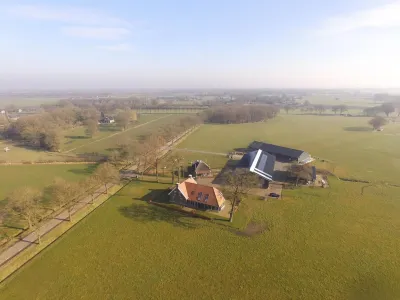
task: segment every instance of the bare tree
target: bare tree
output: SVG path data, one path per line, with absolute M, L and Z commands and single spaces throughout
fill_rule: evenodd
M 381 129 L 381 127 L 385 125 L 387 122 L 385 118 L 381 116 L 377 116 L 375 117 L 369 121 L 369 124 L 376 130 Z
M 339 106 L 332 106 L 332 110 L 331 108 L 332 112 L 334 112 L 335 116 L 339 110 Z
M 289 111 L 293 108 L 291 106 L 287 105 L 285 105 L 284 108 L 285 111 L 288 115 Z
M 391 103 L 384 103 L 383 105 L 382 103 L 381 110 L 386 114 L 387 118 L 391 113 L 395 112 L 395 108 L 393 104 Z
M 224 193 L 225 197 L 231 203 L 230 220 L 228 221 L 233 222 L 233 215 L 236 207 L 240 202 L 246 196 L 250 189 L 256 186 L 258 181 L 258 177 L 254 174 L 247 171 L 242 171 L 237 170 L 229 172 L 225 175 L 224 189 Z
M 118 114 L 116 117 L 116 122 L 118 126 L 119 126 L 124 129 L 125 131 L 131 120 L 131 112 L 129 111 L 123 111 L 119 113 Z
M 91 204 L 94 204 L 94 199 L 97 192 L 98 187 L 100 183 L 99 183 L 98 179 L 94 176 L 91 176 L 87 178 L 81 183 L 84 185 L 86 191 L 90 194 L 91 198 Z
M 35 225 L 39 218 L 39 213 L 41 209 L 40 201 L 42 196 L 41 192 L 35 189 L 28 187 L 23 187 L 12 192 L 7 198 L 8 201 L 7 206 L 8 211 L 13 214 L 19 216 L 23 219 L 28 222 L 29 230 Z
M 85 133 L 90 137 L 93 137 L 98 131 L 98 122 L 94 120 L 90 119 L 86 122 L 87 129 L 86 127 Z
M 345 105 L 339 105 L 338 108 L 341 114 L 342 114 L 346 111 L 348 111 L 348 107 Z
M 28 222 L 29 229 L 31 229 L 39 223 L 40 219 L 40 213 L 42 209 L 40 202 L 42 198 L 42 193 L 38 190 L 28 187 L 23 187 L 12 192 L 7 198 L 8 201 L 6 209 L 10 214 L 18 216 L 24 220 Z M 40 233 L 37 227 L 36 231 L 38 238 L 38 242 L 41 243 L 41 238 Z
M 50 187 L 51 201 L 56 203 L 56 207 L 61 207 L 68 203 L 70 199 L 69 200 L 69 196 L 70 196 L 68 191 L 69 187 L 69 183 L 65 180 L 61 178 L 55 178 L 51 186 Z
M 94 175 L 94 176 L 99 183 L 103 184 L 105 188 L 106 194 L 108 194 L 108 188 L 107 184 L 109 183 L 118 184 L 120 180 L 120 176 L 119 172 L 112 164 L 108 163 L 103 163 L 95 170 Z
M 326 108 L 322 105 L 315 105 L 315 110 L 320 114 L 321 114 L 326 111 Z

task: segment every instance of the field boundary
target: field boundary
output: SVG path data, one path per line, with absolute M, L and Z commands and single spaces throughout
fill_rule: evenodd
M 63 221 L 59 222 L 58 224 L 40 235 L 44 240 L 42 244 L 30 243 L 25 247 L 10 257 L 0 264 L 0 283 L 2 282 L 30 261 L 42 251 L 52 244 L 92 212 L 102 205 L 104 203 L 132 181 L 130 180 L 121 185 L 113 185 L 108 188 L 112 189 L 115 187 L 120 187 L 116 191 L 109 194 L 105 198 L 101 200 L 99 204 L 95 206 L 88 203 L 75 211 L 72 215 L 77 215 L 82 213 L 82 216 L 71 222 Z M 200 125 L 189 129 L 172 141 L 168 142 L 165 146 L 163 155 L 167 154 L 172 148 L 186 137 L 198 129 Z M 27 254 L 26 257 L 20 255 L 25 254 L 27 250 L 31 250 L 33 246 L 37 250 Z M 62 233 L 58 234 L 55 231 L 62 227 L 66 227 L 61 229 Z M 96 197 L 96 199 L 103 195 L 100 191 Z M 55 233 L 55 236 L 48 238 L 51 233 Z M 36 234 L 33 232 L 29 234 Z M 135 166 L 131 166 L 132 169 Z M 20 257 L 21 261 L 18 261 Z
M 136 129 L 154 122 L 164 118 L 170 117 L 171 115 L 172 114 L 168 114 L 168 115 L 152 120 L 127 129 L 128 130 L 121 131 L 110 135 L 96 140 L 88 143 L 71 149 L 63 152 L 64 153 L 69 153 L 76 150 L 77 149 L 88 146 L 89 145 L 102 141 L 120 134 L 125 133 L 131 130 Z
M 43 241 L 42 244 L 31 243 L 22 251 L 17 253 L 6 261 L 0 265 L 0 283 L 1 283 L 8 278 L 17 271 L 24 266 L 34 258 L 40 253 L 51 245 L 68 232 L 98 208 L 104 204 L 108 200 L 116 194 L 127 185 L 131 182 L 127 181 L 124 185 L 114 185 L 108 188 L 111 189 L 117 187 L 119 188 L 99 201 L 97 204 L 93 205 L 86 204 L 83 208 L 88 208 L 84 212 L 83 209 L 76 211 L 74 215 L 79 214 L 83 214 L 78 218 L 77 218 L 71 222 L 62 222 L 42 235 L 42 238 L 48 238 L 48 240 Z M 18 256 L 22 254 L 26 251 L 33 249 L 33 253 L 29 253 L 25 258 L 21 256 L 21 261 L 17 261 L 19 257 Z M 56 230 L 61 228 L 61 233 L 53 236 L 48 236 Z M 100 194 L 95 198 L 97 199 L 105 194 Z M 7 267 L 11 268 L 7 271 Z

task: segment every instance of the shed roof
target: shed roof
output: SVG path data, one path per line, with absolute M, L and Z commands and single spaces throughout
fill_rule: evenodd
M 255 173 L 267 180 L 272 181 L 273 174 L 275 165 L 275 158 L 273 155 L 262 150 L 256 150 L 245 154 L 236 167 L 243 168 L 247 168 L 251 172 Z
M 270 153 L 274 155 L 281 155 L 297 159 L 306 151 L 294 149 L 276 145 L 255 141 L 250 144 L 250 148 L 255 149 L 260 149 L 266 152 Z

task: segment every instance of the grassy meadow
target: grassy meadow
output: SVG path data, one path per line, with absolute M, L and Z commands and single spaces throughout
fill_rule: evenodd
M 64 141 L 62 149 L 64 152 L 75 148 L 80 147 L 85 145 L 110 136 L 117 133 L 121 132 L 121 129 L 115 124 L 105 124 L 99 125 L 99 131 L 96 135 L 92 137 L 88 137 L 85 132 L 85 126 L 78 127 L 68 130 L 64 133 Z M 138 121 L 132 124 L 130 128 L 155 120 L 163 116 L 164 115 L 150 115 L 142 114 L 138 120 Z
M 126 187 L 7 280 L 0 287 L 0 299 L 200 299 L 399 299 L 400 289 L 397 283 L 400 279 L 400 259 L 395 250 L 400 247 L 398 236 L 400 225 L 398 214 L 400 206 L 395 189 L 382 191 L 374 188 L 361 197 L 359 184 L 340 182 L 331 178 L 331 189 L 303 189 L 286 191 L 283 201 L 263 201 L 250 198 L 245 201 L 236 215 L 233 226 L 197 219 L 145 203 L 142 199 L 169 186 L 163 184 L 134 182 Z M 262 225 L 265 230 L 255 235 L 247 236 L 243 232 L 248 223 Z M 36 284 L 39 277 L 42 284 Z
M 229 152 L 236 148 L 245 147 L 252 141 L 257 140 L 304 150 L 317 157 L 332 161 L 335 166 L 335 173 L 340 176 L 354 177 L 374 181 L 384 180 L 389 182 L 400 183 L 400 123 L 392 123 L 386 126 L 384 132 L 375 132 L 367 125 L 370 118 L 358 117 L 324 116 L 288 115 L 282 114 L 275 119 L 266 123 L 258 123 L 223 125 L 204 125 L 181 143 L 178 147 L 196 150 L 219 152 Z M 325 168 L 333 170 L 333 165 L 326 163 Z M 219 142 L 207 142 L 211 140 Z
M 142 114 L 139 121 L 122 132 L 116 125 L 101 125 L 99 131 L 94 137 L 90 138 L 86 136 L 84 127 L 78 127 L 65 131 L 64 136 L 63 144 L 61 152 L 50 152 L 22 147 L 17 146 L 7 141 L 0 141 L 0 162 L 12 162 L 12 163 L 24 161 L 64 161 L 75 157 L 80 154 L 97 152 L 103 154 L 109 154 L 112 149 L 114 149 L 120 140 L 126 138 L 136 138 L 141 135 L 149 133 L 171 122 L 175 119 L 181 117 L 181 115 Z M 2 150 L 7 147 L 11 148 L 9 152 Z M 151 122 L 147 124 L 144 123 Z
M 180 115 L 150 115 L 150 117 L 153 122 L 148 124 L 146 124 L 141 127 L 128 129 L 123 132 L 119 131 L 115 134 L 106 138 L 97 140 L 93 142 L 90 142 L 70 152 L 76 154 L 97 152 L 103 154 L 109 154 L 118 145 L 119 141 L 126 139 L 136 139 L 143 135 L 151 133 L 163 127 L 164 125 L 169 124 L 174 120 L 181 117 Z
M 75 164 L 67 164 L 63 165 L 6 165 L 0 166 L 0 201 L 4 199 L 7 195 L 9 193 L 17 188 L 24 186 L 29 186 L 41 189 L 52 183 L 53 179 L 56 177 L 60 177 L 72 181 L 77 181 L 90 174 L 92 169 L 94 169 L 95 165 Z
M 344 105 L 358 107 L 370 107 L 380 105 L 375 103 L 373 98 L 368 98 L 362 95 L 358 96 L 344 95 L 339 96 L 323 95 L 311 95 L 303 97 L 302 101 L 308 101 L 312 104 L 317 105 L 315 104 L 328 105 Z

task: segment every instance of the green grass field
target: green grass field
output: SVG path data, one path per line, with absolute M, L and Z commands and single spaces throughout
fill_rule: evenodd
M 0 285 L 0 299 L 259 299 L 400 299 L 400 258 L 396 250 L 400 248 L 399 188 L 383 186 L 368 187 L 361 196 L 363 184 L 344 182 L 331 177 L 327 189 L 305 187 L 293 190 L 283 190 L 283 200 L 261 200 L 250 198 L 243 202 L 235 216 L 233 225 L 223 221 L 212 222 L 194 218 L 149 204 L 142 200 L 153 199 L 171 185 L 136 181 L 131 183 L 16 273 Z M 400 176 L 400 124 L 389 124 L 383 132 L 375 133 L 367 128 L 368 118 L 358 118 L 283 115 L 267 123 L 232 125 L 204 125 L 181 143 L 178 147 L 213 152 L 228 152 L 235 148 L 244 147 L 255 139 L 303 149 L 314 155 L 335 161 L 339 175 L 353 176 L 376 181 L 385 180 L 397 183 Z M 176 151 L 184 156 L 185 160 L 202 159 L 208 161 L 213 158 L 216 164 L 224 164 L 224 156 Z M 248 224 L 256 224 L 266 230 L 252 236 L 245 236 Z
M 158 114 L 154 115 L 142 115 L 137 123 L 133 125 L 124 132 L 120 131 L 118 127 L 114 125 L 107 125 L 101 126 L 100 131 L 92 138 L 85 137 L 85 128 L 79 127 L 66 131 L 63 145 L 61 153 L 55 153 L 15 146 L 7 141 L 0 141 L 0 162 L 43 161 L 64 161 L 73 158 L 78 154 L 97 152 L 103 154 L 107 154 L 117 146 L 118 142 L 126 137 L 135 138 L 143 134 L 146 134 L 171 122 L 175 119 L 183 116 L 179 115 L 167 115 Z M 7 147 L 11 148 L 9 152 L 2 150 Z M 151 121 L 153 123 L 144 124 Z M 142 127 L 133 128 L 140 125 Z
M 0 166 L 0 201 L 3 200 L 6 195 L 15 189 L 24 186 L 29 186 L 41 189 L 52 183 L 53 179 L 56 177 L 61 177 L 70 180 L 78 180 L 83 178 L 91 172 L 90 170 L 94 168 L 94 165 L 74 164 L 70 164 L 66 165 L 20 165 Z
M 100 139 L 102 139 L 117 133 L 121 132 L 121 129 L 115 124 L 109 124 L 105 125 L 99 125 L 99 132 L 94 136 L 90 138 L 85 133 L 85 127 L 79 127 L 71 129 L 65 132 L 64 143 L 62 149 L 64 152 L 84 145 Z M 137 122 L 131 125 L 128 129 L 162 117 L 164 115 L 141 115 Z
M 373 132 L 368 125 L 369 118 L 355 117 L 336 117 L 289 115 L 282 114 L 277 118 L 267 123 L 259 123 L 232 125 L 204 125 L 181 143 L 178 147 L 190 149 L 217 152 L 228 152 L 235 148 L 246 147 L 252 140 L 258 140 L 304 150 L 315 156 L 333 161 L 337 166 L 335 171 L 339 176 L 356 177 L 376 181 L 385 180 L 391 182 L 400 183 L 400 123 L 386 125 L 384 132 Z
M 349 95 L 345 96 L 341 96 L 319 95 L 308 95 L 310 96 L 303 97 L 302 101 L 308 101 L 312 104 L 333 105 L 343 105 L 361 107 L 370 107 L 379 105 L 374 102 L 372 98 L 368 98 L 361 96 L 353 96 Z
M 152 183 L 133 183 L 121 191 L 0 286 L 0 299 L 220 299 L 399 299 L 400 289 L 397 283 L 400 278 L 400 258 L 395 250 L 400 247 L 398 211 L 400 207 L 395 190 L 386 190 L 384 200 L 379 189 L 370 191 L 361 198 L 358 183 L 341 183 L 332 179 L 330 189 L 303 189 L 287 192 L 283 201 L 264 201 L 252 199 L 247 200 L 236 215 L 236 221 L 233 225 L 243 228 L 246 222 L 261 224 L 267 228 L 263 233 L 250 237 L 244 236 L 231 227 L 193 218 L 145 203 L 141 199 L 146 195 L 167 187 L 167 185 Z
M 119 143 L 119 141 L 129 139 L 136 139 L 141 136 L 152 133 L 156 130 L 161 129 L 164 125 L 169 124 L 178 118 L 183 117 L 180 115 L 150 115 L 154 122 L 150 123 L 138 128 L 127 129 L 127 130 L 123 132 L 119 131 L 116 135 L 110 137 L 93 143 L 89 143 L 70 152 L 77 154 L 96 152 L 104 154 L 109 154 L 112 150 L 116 148 Z

